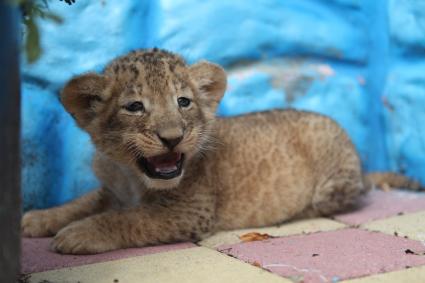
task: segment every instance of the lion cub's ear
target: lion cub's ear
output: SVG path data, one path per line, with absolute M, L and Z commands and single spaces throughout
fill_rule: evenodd
M 200 62 L 190 66 L 190 75 L 192 79 L 195 83 L 199 90 L 201 96 L 205 100 L 215 108 L 222 97 L 226 89 L 227 81 L 226 74 L 222 67 L 218 65 L 205 61 Z
M 99 74 L 90 73 L 75 77 L 68 82 L 61 93 L 61 101 L 68 112 L 73 116 L 80 127 L 85 128 L 92 120 L 96 114 L 96 106 L 104 100 L 104 91 L 107 85 L 107 79 Z

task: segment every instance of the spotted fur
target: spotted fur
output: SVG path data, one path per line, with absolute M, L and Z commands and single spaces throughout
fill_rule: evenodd
M 321 115 L 292 110 L 266 112 L 225 119 L 215 118 L 216 107 L 226 88 L 226 75 L 221 67 L 204 61 L 189 67 L 180 56 L 162 50 L 155 49 L 132 52 L 112 61 L 101 74 L 88 73 L 74 78 L 64 88 L 61 97 L 66 110 L 73 115 L 78 125 L 89 133 L 97 151 L 94 160 L 94 170 L 102 185 L 100 189 L 60 207 L 26 213 L 21 224 L 25 236 L 42 236 L 55 235 L 53 247 L 57 252 L 78 254 L 97 253 L 120 248 L 135 247 L 180 241 L 197 241 L 218 230 L 274 225 L 297 217 L 328 215 L 347 208 L 370 189 L 362 173 L 358 155 L 346 133 L 331 119 Z M 142 172 L 135 161 L 140 156 L 148 157 L 164 153 L 167 149 L 158 138 L 158 133 L 170 137 L 184 135 L 176 149 L 186 155 L 183 174 L 171 180 L 151 179 Z M 133 101 L 142 101 L 145 108 L 144 113 L 130 114 L 123 107 Z M 191 98 L 191 108 L 181 110 L 175 101 L 182 96 Z

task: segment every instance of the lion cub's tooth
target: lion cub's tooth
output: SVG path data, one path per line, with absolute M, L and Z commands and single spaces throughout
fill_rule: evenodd
M 164 167 L 160 168 L 156 167 L 155 170 L 158 173 L 170 173 L 177 170 L 177 166 L 173 166 L 171 167 Z

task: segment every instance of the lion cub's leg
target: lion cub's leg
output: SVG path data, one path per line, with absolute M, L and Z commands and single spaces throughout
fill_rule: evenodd
M 370 188 L 364 184 L 361 169 L 357 166 L 347 166 L 338 169 L 331 177 L 323 183 L 317 186 L 313 196 L 310 213 L 314 212 L 313 216 L 325 216 L 344 211 L 349 208 L 358 203 L 359 196 L 364 195 Z
M 90 254 L 103 252 L 116 249 L 185 241 L 198 240 L 213 231 L 215 211 L 214 201 L 196 199 L 190 201 L 182 200 L 175 203 L 174 200 L 151 204 L 145 204 L 140 207 L 122 210 L 110 210 L 72 223 L 58 232 L 52 244 L 53 249 L 61 253 L 70 254 Z
M 23 236 L 30 237 L 42 237 L 54 235 L 61 229 L 72 222 L 102 211 L 108 206 L 108 201 L 102 190 L 98 190 L 89 193 L 67 204 L 58 207 L 42 210 L 35 210 L 25 213 L 22 219 L 21 228 Z

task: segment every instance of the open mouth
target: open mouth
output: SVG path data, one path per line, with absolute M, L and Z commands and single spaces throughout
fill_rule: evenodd
M 184 154 L 180 153 L 172 152 L 147 158 L 143 157 L 139 158 L 137 162 L 139 167 L 144 171 L 147 176 L 151 178 L 162 179 L 171 179 L 180 176 L 182 172 L 182 167 L 184 159 Z

